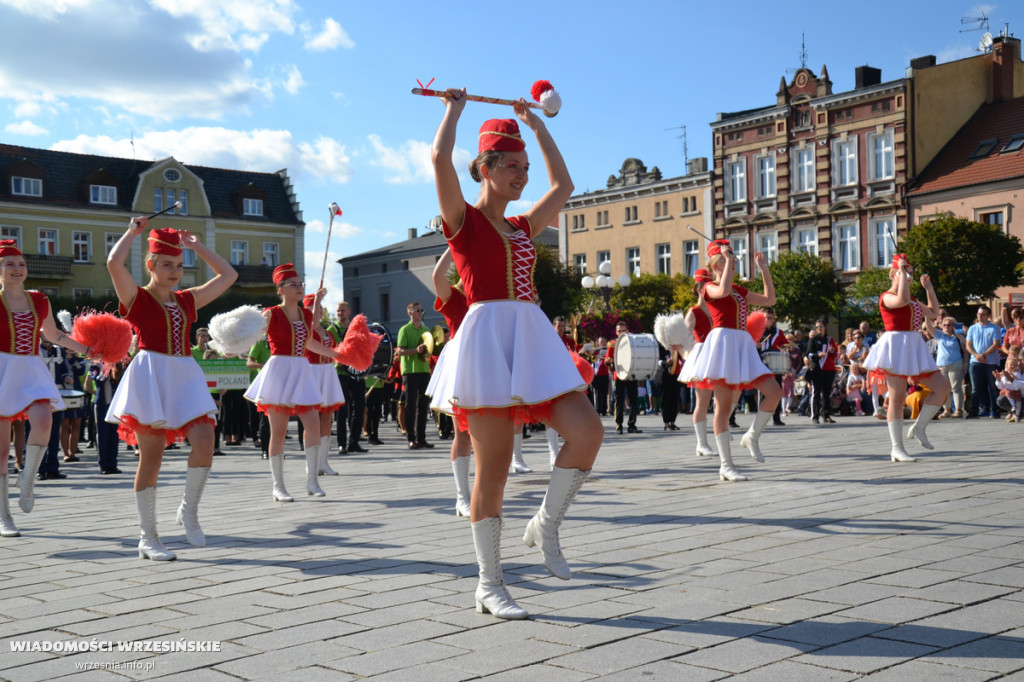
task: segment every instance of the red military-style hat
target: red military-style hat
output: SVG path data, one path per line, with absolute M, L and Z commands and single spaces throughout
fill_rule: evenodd
M 286 279 L 294 278 L 298 278 L 298 274 L 293 263 L 285 263 L 275 268 L 273 272 L 273 281 L 275 285 L 279 284 Z
M 910 263 L 908 258 L 905 253 L 898 253 L 894 254 L 890 269 L 898 269 L 898 262 L 901 258 L 905 260 L 909 266 Z
M 303 297 L 302 302 L 302 306 L 306 308 L 312 308 L 315 302 L 315 298 L 316 298 L 315 294 L 308 294 Z
M 148 249 L 150 253 L 174 256 L 179 256 L 182 252 L 181 239 L 179 231 L 171 228 L 152 229 L 148 238 Z
M 725 239 L 717 239 L 710 242 L 707 247 L 707 255 L 709 258 L 713 256 L 721 253 L 723 247 L 731 247 L 729 240 Z
M 24 254 L 17 248 L 17 244 L 16 240 L 10 239 L 6 239 L 4 240 L 0 240 L 0 257 L 13 256 L 19 256 Z
M 693 276 L 694 280 L 698 283 L 706 283 L 713 282 L 714 278 L 708 270 L 704 268 L 700 268 L 695 271 Z
M 521 136 L 517 122 L 513 119 L 492 119 L 484 122 L 480 129 L 478 147 L 479 154 L 489 150 L 498 151 L 519 152 L 525 148 L 525 144 Z

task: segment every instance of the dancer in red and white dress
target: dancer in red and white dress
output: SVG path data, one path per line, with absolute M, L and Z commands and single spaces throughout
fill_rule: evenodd
M 332 359 L 327 356 L 306 349 L 306 358 L 310 364 L 316 377 L 324 402 L 317 408 L 319 413 L 319 432 L 321 436 L 317 453 L 318 475 L 340 475 L 328 464 L 331 428 L 334 414 L 345 402 L 342 387 Z M 326 292 L 325 288 L 316 293 L 304 296 L 302 300 L 303 307 L 312 311 L 313 315 L 312 334 L 313 338 L 325 346 L 330 346 L 334 340 L 322 326 L 322 318 L 321 301 Z
M 908 436 L 916 438 L 923 448 L 934 449 L 926 435 L 927 426 L 942 407 L 950 390 L 949 383 L 939 370 L 920 332 L 924 318 L 934 319 L 938 316 L 939 306 L 929 275 L 924 275 L 919 279 L 927 294 L 927 306 L 910 296 L 910 281 L 913 276 L 913 267 L 908 263 L 905 254 L 896 254 L 890 268 L 891 287 L 879 297 L 879 306 L 885 329 L 878 341 L 871 347 L 864 365 L 874 379 L 884 375 L 889 397 L 887 420 L 892 449 L 890 455 L 892 462 L 910 462 L 917 461 L 904 450 L 903 439 L 904 408 L 909 380 L 920 384 L 932 391 L 921 407 L 918 418 L 908 432 Z
M 457 123 L 466 103 L 465 90 L 449 90 L 445 98 L 446 113 L 434 139 L 432 157 L 444 230 L 470 306 L 457 335 L 441 357 L 430 384 L 451 386 L 451 408 L 468 426 L 476 459 L 476 473 L 471 503 L 471 522 L 480 578 L 476 594 L 477 610 L 503 618 L 525 618 L 528 614 L 513 601 L 504 584 L 500 563 L 501 511 L 517 422 L 538 419 L 554 427 L 564 438 L 542 507 L 528 524 L 523 541 L 531 547 L 540 542 L 546 568 L 564 580 L 572 575 L 559 547 L 558 527 L 594 462 L 603 437 L 603 427 L 585 392 L 585 385 L 571 357 L 535 301 L 533 270 L 536 254 L 532 240 L 554 221 L 574 188 L 560 153 L 541 119 L 522 100 L 513 106 L 517 118 L 534 132 L 543 155 L 551 188 L 523 215 L 505 218 L 508 203 L 519 200 L 528 181 L 529 163 L 515 119 L 487 120 L 478 132 L 479 154 L 470 167 L 470 173 L 482 186 L 476 206 L 466 204 L 452 159 Z
M 728 429 L 729 417 L 739 391 L 748 388 L 757 388 L 763 396 L 753 422 L 741 440 L 741 446 L 748 448 L 754 460 L 764 462 L 758 440 L 781 397 L 781 389 L 768 369 L 761 360 L 754 341 L 746 329 L 749 305 L 772 306 L 776 302 L 774 287 L 764 254 L 755 254 L 754 261 L 762 275 L 765 293 L 752 292 L 732 283 L 736 262 L 729 240 L 721 239 L 708 245 L 709 266 L 716 279 L 705 286 L 704 295 L 712 317 L 713 328 L 706 339 L 692 371 L 698 386 L 713 389 L 715 402 L 714 431 L 721 462 L 720 479 L 730 481 L 748 480 L 733 466 Z
M 50 438 L 53 411 L 65 408 L 51 374 L 39 354 L 40 334 L 53 343 L 84 355 L 91 351 L 58 329 L 47 297 L 41 292 L 23 289 L 28 274 L 26 261 L 14 240 L 1 240 L 0 245 L 0 536 L 11 537 L 20 535 L 10 514 L 7 473 L 13 421 L 27 419 L 31 429 L 26 446 L 24 466 L 17 481 L 20 489 L 19 506 L 24 513 L 32 512 L 34 504 L 34 481 Z
M 709 446 L 706 431 L 706 416 L 711 402 L 712 392 L 710 388 L 701 386 L 695 379 L 694 370 L 697 365 L 697 360 L 704 346 L 705 341 L 713 326 L 712 320 L 704 296 L 704 289 L 707 284 L 713 282 L 713 277 L 707 269 L 701 268 L 694 272 L 694 293 L 697 299 L 696 304 L 688 310 L 685 316 L 686 323 L 693 331 L 695 343 L 688 353 L 678 380 L 694 389 L 696 398 L 692 409 L 692 420 L 697 440 L 696 456 L 712 456 L 717 453 Z
M 307 350 L 341 362 L 335 351 L 312 337 L 313 311 L 299 306 L 303 296 L 303 283 L 291 262 L 276 267 L 272 276 L 282 303 L 265 310 L 263 314 L 268 323 L 267 335 L 271 356 L 245 393 L 245 398 L 255 403 L 259 411 L 266 413 L 270 424 L 269 457 L 273 482 L 272 495 L 276 502 L 294 502 L 283 483 L 283 458 L 285 434 L 290 416 L 298 416 L 304 426 L 307 482 L 307 495 L 321 497 L 326 495 L 317 482 L 321 437 L 319 411 L 325 400 L 315 373 L 305 356 Z
M 188 231 L 168 228 L 151 230 L 148 240 L 148 252 L 144 264 L 151 281 L 144 287 L 139 287 L 125 263 L 135 238 L 147 228 L 148 218 L 137 217 L 111 250 L 106 262 L 120 303 L 120 313 L 132 326 L 138 338 L 138 352 L 128 366 L 111 401 L 105 421 L 120 424 L 118 431 L 122 439 L 139 447 L 139 462 L 134 484 L 141 531 L 139 558 L 170 561 L 177 557 L 160 542 L 156 521 L 156 487 L 165 447 L 187 437 L 190 445 L 185 490 L 176 521 L 185 526 L 187 540 L 194 546 L 205 547 L 206 539 L 197 517 L 198 505 L 209 475 L 214 449 L 216 409 L 202 371 L 191 355 L 190 328 L 196 319 L 196 311 L 216 299 L 232 285 L 238 275 L 228 262 Z M 191 248 L 216 274 L 203 285 L 182 291 L 176 289 L 183 274 L 183 248 Z

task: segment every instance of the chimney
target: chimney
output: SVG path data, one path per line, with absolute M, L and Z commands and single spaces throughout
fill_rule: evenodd
M 408 239 L 411 240 L 416 239 L 418 234 L 418 228 L 412 227 L 414 228 L 408 228 Z
M 877 85 L 881 83 L 881 70 L 867 65 L 856 67 L 855 72 L 855 85 L 856 89 Z
M 693 174 L 706 173 L 708 170 L 708 157 L 696 157 L 689 160 L 688 165 L 687 174 Z
M 1006 36 L 998 36 L 993 40 L 992 51 L 993 70 L 992 95 L 992 101 L 1008 100 L 1014 98 L 1014 74 L 1015 62 L 1019 61 L 1021 47 L 1019 39 Z
M 936 58 L 933 54 L 917 58 L 911 60 L 910 65 L 910 69 L 923 69 L 935 66 L 936 64 Z

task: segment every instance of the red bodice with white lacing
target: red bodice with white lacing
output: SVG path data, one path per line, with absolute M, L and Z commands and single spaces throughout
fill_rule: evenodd
M 454 261 L 463 283 L 468 305 L 484 301 L 505 300 L 534 301 L 536 293 L 533 276 L 536 260 L 536 251 L 532 242 L 530 225 L 526 216 L 516 216 L 506 219 L 506 223 L 514 228 L 512 233 L 506 234 L 498 230 L 482 212 L 474 206 L 467 204 L 463 223 L 455 237 L 451 236 L 452 228 L 446 223 L 442 224 L 445 234 L 449 239 Z
M 749 310 L 746 298 L 748 292 L 746 288 L 733 284 L 731 294 L 722 298 L 707 298 L 706 302 L 711 313 L 714 328 L 725 328 L 741 330 L 746 330 L 746 321 Z
M 919 331 L 923 322 L 923 313 L 920 302 L 912 297 L 907 305 L 894 308 L 885 307 L 884 300 L 885 292 L 879 298 L 879 307 L 885 330 L 890 331 Z
M 312 325 L 312 311 L 299 307 L 301 319 L 293 323 L 288 320 L 287 316 L 281 306 L 276 306 L 271 309 L 271 314 L 268 326 L 268 342 L 272 355 L 303 357 L 305 353 L 305 347 Z
M 146 288 L 139 287 L 130 308 L 126 309 L 124 305 L 120 305 L 120 313 L 132 326 L 139 339 L 139 349 L 180 357 L 191 355 L 190 332 L 191 325 L 196 319 L 195 299 L 190 291 L 172 291 L 174 300 L 165 304 L 156 299 Z
M 6 299 L 0 294 L 0 352 L 21 355 L 34 355 L 38 353 L 40 336 L 40 326 L 49 313 L 49 302 L 45 295 L 36 291 L 25 291 L 30 307 L 24 311 L 12 311 L 8 306 Z

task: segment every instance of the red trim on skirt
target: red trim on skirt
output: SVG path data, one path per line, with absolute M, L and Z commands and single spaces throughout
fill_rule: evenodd
M 50 404 L 50 399 L 46 398 L 33 401 L 28 407 L 16 414 L 11 416 L 0 416 L 0 422 L 8 422 L 12 423 L 18 421 L 27 420 L 29 411 L 33 405 L 41 403 Z
M 877 384 L 881 392 L 887 391 L 886 376 L 900 377 L 904 379 L 909 383 L 919 383 L 922 378 L 926 378 L 939 373 L 939 370 L 934 370 L 918 375 L 911 376 L 894 373 L 884 369 L 877 369 L 869 371 L 869 379 L 868 383 L 869 387 Z
M 271 412 L 292 416 L 296 416 L 306 412 L 319 410 L 322 406 L 321 405 L 289 406 L 266 403 L 257 403 L 257 411 L 263 413 L 268 414 Z
M 344 403 L 339 403 L 335 404 L 326 406 L 322 405 L 318 407 L 319 413 L 328 413 L 332 414 L 336 412 Z
M 215 420 L 208 415 L 203 415 L 194 419 L 177 429 L 164 429 L 156 428 L 150 425 L 142 424 L 134 417 L 130 415 L 123 415 L 118 426 L 118 436 L 126 443 L 133 446 L 138 444 L 136 433 L 141 433 L 145 435 L 156 436 L 162 435 L 165 440 L 165 446 L 184 441 L 188 433 L 194 426 L 205 423 L 215 428 L 216 424 Z
M 460 430 L 465 432 L 469 431 L 468 414 L 479 414 L 503 417 L 513 422 L 516 428 L 520 428 L 525 424 L 550 421 L 555 403 L 566 397 L 570 392 L 541 403 L 517 405 L 506 407 L 463 408 L 458 406 L 451 407 Z
M 771 373 L 766 373 L 758 376 L 754 381 L 740 384 L 731 384 L 721 379 L 707 379 L 696 380 L 688 384 L 691 388 L 712 390 L 716 387 L 724 387 L 733 391 L 738 391 L 752 389 L 756 389 L 757 385 L 762 381 L 764 377 L 770 377 L 775 376 Z

